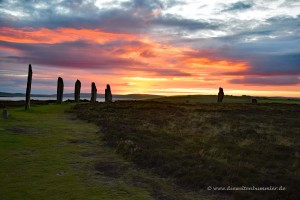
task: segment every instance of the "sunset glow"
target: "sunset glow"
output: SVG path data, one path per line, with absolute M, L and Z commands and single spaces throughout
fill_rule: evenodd
M 33 93 L 52 94 L 56 92 L 56 83 L 58 75 L 64 78 L 66 92 L 73 92 L 76 79 L 81 79 L 83 92 L 90 92 L 91 81 L 96 83 L 99 93 L 103 93 L 106 84 L 110 84 L 114 94 L 144 93 L 166 95 L 205 94 L 216 94 L 220 85 L 224 88 L 225 94 L 238 95 L 300 97 L 300 67 L 299 36 L 297 32 L 300 16 L 300 5 L 289 1 L 282 3 L 275 2 L 267 4 L 262 1 L 254 1 L 247 7 L 238 6 L 236 1 L 221 4 L 217 1 L 190 2 L 182 3 L 175 1 L 143 1 L 133 0 L 129 1 L 116 1 L 114 5 L 104 1 L 84 1 L 72 4 L 62 1 L 58 3 L 19 3 L 15 1 L 1 1 L 0 40 L 0 92 L 24 92 L 28 63 L 33 65 Z M 250 14 L 258 13 L 257 18 L 244 18 Z M 192 4 L 199 9 L 187 12 Z M 196 13 L 206 13 L 205 17 Z M 271 8 L 263 11 L 263 7 Z

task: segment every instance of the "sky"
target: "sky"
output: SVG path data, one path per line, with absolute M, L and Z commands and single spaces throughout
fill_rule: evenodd
M 130 94 L 135 93 L 168 95 L 217 94 L 219 87 L 223 87 L 225 94 L 236 95 L 300 97 L 300 0 L 153 0 L 53 0 L 49 1 L 37 0 L 0 0 L 0 92 L 25 92 L 26 88 L 28 65 L 32 64 L 33 70 L 32 93 L 55 94 L 58 76 L 64 78 L 65 92 L 73 92 L 75 82 L 78 78 L 82 84 L 82 92 L 91 92 L 91 82 L 95 82 L 99 93 L 104 93 L 106 84 L 110 84 L 113 94 Z

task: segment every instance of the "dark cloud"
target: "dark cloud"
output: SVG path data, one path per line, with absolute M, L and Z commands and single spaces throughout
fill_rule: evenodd
M 296 32 L 300 31 L 300 16 L 294 17 L 271 17 L 267 20 L 267 24 L 258 26 L 252 30 L 237 32 L 232 35 L 209 39 L 205 41 L 198 42 L 198 44 L 202 44 L 206 42 L 210 45 L 211 53 L 206 55 L 212 58 L 216 57 L 233 60 L 242 61 L 246 61 L 250 68 L 244 71 L 231 72 L 230 75 L 245 75 L 249 74 L 256 75 L 274 76 L 279 75 L 300 75 L 300 55 L 299 46 L 300 36 Z
M 116 41 L 103 44 L 97 44 L 84 41 L 67 42 L 56 44 L 23 44 L 0 41 L 0 46 L 13 48 L 23 52 L 24 56 L 7 56 L 1 58 L 0 63 L 30 63 L 36 66 L 36 64 L 51 67 L 61 67 L 75 69 L 79 69 L 86 68 L 84 69 L 111 70 L 116 70 L 120 69 L 130 71 L 139 71 L 148 72 L 154 75 L 161 76 L 190 76 L 190 74 L 175 69 L 159 68 L 161 69 L 152 68 L 151 64 L 128 58 L 121 58 L 117 56 L 117 53 L 125 53 L 127 45 L 131 47 L 135 46 L 139 47 L 145 44 L 138 41 Z M 139 55 L 145 57 L 151 57 L 153 53 L 145 51 Z M 146 66 L 148 67 L 138 68 L 134 66 Z
M 258 57 L 252 59 L 250 62 L 253 67 L 249 71 L 249 73 L 258 74 L 271 74 L 277 75 L 275 74 L 290 75 L 300 75 L 300 53 L 291 53 L 293 54 L 275 55 L 266 55 L 263 57 L 256 56 Z
M 6 42 L 0 41 L 0 46 L 4 46 L 17 49 L 23 51 L 25 57 L 5 57 L 2 62 L 8 61 L 17 63 L 21 59 L 30 63 L 43 65 L 50 66 L 72 68 L 81 68 L 83 67 L 91 69 L 95 68 L 98 69 L 112 69 L 121 67 L 126 68 L 133 65 L 141 65 L 141 62 L 130 59 L 122 59 L 112 55 L 114 54 L 109 54 L 109 52 L 113 52 L 116 48 L 121 48 L 121 45 L 125 46 L 128 44 L 125 42 L 116 42 L 113 44 L 109 43 L 103 45 L 91 43 L 85 41 L 67 42 L 56 44 L 23 44 Z M 129 45 L 133 45 L 132 41 Z
M 0 26 L 4 27 L 23 28 L 29 27 L 36 28 L 40 28 L 44 27 L 52 29 L 63 27 L 72 28 L 83 28 L 94 29 L 99 28 L 105 31 L 110 32 L 135 33 L 144 32 L 145 24 L 143 20 L 123 10 L 117 9 L 113 9 L 111 10 L 106 10 L 91 16 L 72 15 L 62 16 L 59 14 L 48 15 L 46 14 L 43 16 L 35 18 L 31 18 L 20 20 L 16 20 L 13 18 L 6 15 L 1 17 Z
M 5 57 L 0 57 L 1 58 L 0 63 L 2 62 L 3 63 L 28 63 L 35 58 L 28 57 L 14 56 L 3 56 Z
M 245 74 L 270 75 L 268 76 L 277 75 L 300 75 L 300 54 L 298 50 L 297 43 L 300 38 L 289 38 L 284 39 L 280 40 L 258 41 L 254 43 L 235 45 L 225 47 L 217 52 L 217 56 L 224 56 L 224 58 L 236 60 L 242 60 L 247 61 L 250 68 L 242 72 L 230 73 L 236 75 L 241 74 Z
M 236 11 L 240 11 L 249 9 L 253 7 L 253 4 L 246 2 L 241 1 L 234 3 L 230 5 L 225 9 L 224 8 L 223 12 Z
M 215 29 L 219 27 L 220 26 L 216 23 L 202 22 L 198 20 L 186 19 L 183 18 L 178 16 L 167 14 L 169 15 L 161 16 L 160 16 L 151 20 L 151 24 L 152 23 L 155 25 L 161 26 L 166 28 L 171 27 L 173 27 L 183 29 L 186 31 L 193 31 L 207 29 Z
M 300 75 L 300 56 L 298 44 L 300 39 L 299 35 L 298 36 L 284 37 L 273 39 L 268 38 L 251 42 L 246 42 L 242 43 L 234 40 L 229 37 L 224 37 L 221 39 L 213 39 L 207 43 L 211 45 L 207 50 L 201 47 L 196 47 L 200 50 L 193 52 L 187 52 L 185 56 L 194 57 L 204 57 L 219 60 L 228 60 L 240 62 L 245 62 L 250 67 L 242 71 L 230 72 L 225 73 L 225 75 L 245 75 L 249 74 L 254 75 L 274 76 L 279 75 Z M 200 44 L 207 42 L 208 41 L 194 40 L 193 43 Z M 213 44 L 217 44 L 214 48 Z
M 134 33 L 145 33 L 157 26 L 164 26 L 168 28 L 172 28 L 194 30 L 208 29 L 215 28 L 217 25 L 190 19 L 186 19 L 173 15 L 161 15 L 160 10 L 171 7 L 182 1 L 134 0 L 122 3 L 119 7 L 100 9 L 96 7 L 93 1 L 71 1 L 65 0 L 58 3 L 30 0 L 32 1 L 18 2 L 19 1 L 13 2 L 7 1 L 3 10 L 18 11 L 26 15 L 26 17 L 17 17 L 4 12 L 0 12 L 0 26 L 5 27 L 17 27 L 15 28 L 29 27 L 36 28 L 45 27 L 53 29 L 61 27 L 84 28 L 88 28 L 92 29 L 99 28 L 105 31 L 111 32 Z M 40 4 L 44 4 L 47 6 L 40 8 L 33 7 Z
M 138 31 L 144 28 L 143 20 L 138 17 L 133 15 L 133 13 L 121 8 L 112 8 L 100 9 L 96 7 L 93 1 L 71 1 L 65 0 L 58 3 L 55 3 L 51 1 L 40 1 L 10 2 L 6 2 L 4 9 L 22 12 L 27 17 L 16 17 L 5 12 L 1 12 L 0 25 L 3 26 L 20 28 L 25 27 L 39 28 L 43 27 L 50 28 L 68 27 L 77 28 L 101 28 L 108 31 L 115 32 L 133 32 Z M 41 4 L 46 6 L 38 9 L 35 6 Z
M 164 4 L 161 1 L 157 0 L 131 0 L 133 1 L 129 1 L 122 3 L 123 7 L 130 9 L 132 9 L 137 12 L 140 12 L 140 14 L 144 14 L 152 11 L 158 9 L 162 9 L 164 8 Z
M 244 78 L 238 79 L 233 79 L 229 82 L 235 84 L 254 85 L 269 85 L 278 86 L 295 85 L 300 84 L 300 80 L 298 77 L 292 76 L 286 76 L 268 77 L 253 77 L 249 76 Z
M 278 16 L 272 17 L 267 19 L 267 23 L 269 24 L 269 27 L 273 27 L 276 30 L 294 30 L 296 28 L 300 28 L 300 15 L 295 16 L 297 17 L 283 16 Z M 281 29 L 277 29 L 280 28 L 281 26 Z
M 142 10 L 144 13 L 147 12 L 155 10 L 163 10 L 174 7 L 175 6 L 181 5 L 185 5 L 187 3 L 183 0 L 130 0 L 132 1 L 123 2 L 121 5 L 126 8 L 131 9 L 137 10 L 138 9 Z

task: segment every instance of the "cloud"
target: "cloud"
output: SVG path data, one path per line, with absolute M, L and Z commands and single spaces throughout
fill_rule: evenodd
M 300 75 L 300 54 L 297 48 L 297 39 L 292 39 L 290 38 L 286 40 L 275 40 L 258 42 L 250 44 L 243 44 L 230 47 L 227 49 L 225 48 L 219 51 L 218 50 L 218 55 L 228 59 L 239 60 L 244 60 L 248 62 L 249 68 L 242 72 L 230 73 L 236 75 L 241 74 L 264 75 L 268 76 L 277 75 Z M 278 48 L 279 45 L 282 48 Z
M 153 10 L 160 10 L 164 8 L 164 6 L 162 2 L 158 0 L 131 0 L 133 1 L 129 1 L 122 3 L 123 6 L 129 9 L 132 9 L 136 11 L 135 15 L 137 12 L 141 12 L 139 13 L 144 14 L 150 13 L 150 15 Z
M 146 33 L 159 27 L 194 30 L 208 29 L 215 28 L 217 24 L 211 24 L 205 21 L 201 21 L 190 19 L 186 19 L 170 14 L 166 15 L 162 15 L 161 10 L 172 7 L 175 3 L 180 3 L 180 1 L 138 0 L 127 1 L 119 4 L 115 2 L 118 6 L 104 9 L 100 9 L 95 5 L 93 1 L 69 1 L 65 0 L 58 3 L 38 1 L 14 2 L 7 1 L 4 5 L 2 11 L 5 11 L 0 13 L 0 27 L 24 28 L 28 27 L 37 28 L 45 27 L 51 29 L 56 29 L 62 27 L 82 29 L 82 28 L 91 29 L 100 29 L 104 31 L 118 33 Z M 44 5 L 44 7 L 36 7 L 36 5 Z
M 178 70 L 174 69 L 166 69 L 163 68 L 159 69 L 144 69 L 141 71 L 147 71 L 153 74 L 166 77 L 177 77 L 192 76 L 192 74 Z M 137 70 L 139 70 L 138 68 Z
M 240 2 L 233 3 L 228 6 L 227 7 L 227 8 L 223 10 L 223 12 L 238 11 L 246 10 L 252 8 L 253 6 L 253 4 L 246 2 L 238 1 Z
M 186 30 L 193 31 L 207 29 L 215 29 L 220 26 L 216 24 L 218 23 L 201 22 L 203 21 L 189 19 L 185 19 L 175 15 L 173 15 L 167 14 L 169 15 L 161 16 L 157 17 L 150 21 L 155 25 L 160 26 L 167 28 L 172 27 Z
M 254 85 L 264 85 L 281 86 L 296 85 L 300 84 L 300 80 L 298 77 L 294 76 L 285 76 L 267 77 L 253 77 L 249 76 L 244 78 L 234 79 L 230 80 L 230 83 L 235 84 Z
M 119 73 L 119 71 L 127 71 L 127 73 L 134 72 L 145 72 L 149 75 L 158 76 L 190 76 L 190 74 L 176 69 L 169 69 L 168 66 L 164 67 L 151 63 L 151 59 L 159 59 L 160 65 L 169 64 L 167 59 L 163 56 L 164 52 L 163 47 L 156 47 L 149 44 L 138 41 L 115 40 L 109 41 L 103 44 L 95 43 L 88 41 L 79 41 L 66 42 L 51 44 L 41 44 L 21 43 L 17 43 L 0 41 L 0 46 L 16 49 L 22 52 L 23 56 L 7 56 L 1 57 L 0 64 L 15 63 L 30 63 L 34 65 L 40 65 L 50 67 L 69 69 L 87 69 L 108 70 L 116 72 L 114 73 Z M 156 57 L 155 51 L 160 51 L 161 57 Z
M 290 53 L 292 54 L 274 55 L 268 55 L 260 57 L 253 58 L 250 62 L 253 67 L 250 71 L 249 73 L 258 74 L 271 74 L 277 75 L 275 74 L 288 75 L 300 75 L 300 53 Z
M 18 74 L 18 70 L 22 70 L 21 65 L 33 64 L 47 70 L 56 72 L 61 71 L 84 70 L 101 75 L 110 75 L 117 80 L 124 76 L 174 79 L 181 80 L 175 84 L 187 86 L 211 85 L 228 84 L 236 88 L 245 85 L 253 84 L 256 80 L 258 84 L 281 85 L 288 85 L 298 81 L 300 57 L 299 45 L 300 19 L 299 4 L 296 0 L 276 1 L 249 1 L 243 0 L 227 2 L 214 1 L 172 0 L 86 0 L 72 1 L 68 0 L 52 1 L 33 0 L 21 1 L 2 0 L 0 11 L 0 69 L 7 69 L 13 74 Z M 289 82 L 286 77 L 290 77 L 294 81 Z M 128 87 L 135 84 L 129 83 Z
M 140 53 L 141 58 L 142 57 L 151 58 L 151 57 L 155 57 L 158 56 L 154 54 L 154 52 L 147 50 L 146 50 Z
M 232 35 L 206 39 L 206 43 L 210 45 L 211 53 L 207 56 L 214 57 L 235 60 L 245 60 L 248 64 L 249 68 L 243 71 L 232 72 L 224 73 L 227 75 L 262 75 L 266 76 L 287 75 L 300 75 L 300 55 L 298 41 L 300 40 L 300 36 L 296 33 L 300 31 L 300 26 L 299 22 L 300 16 L 295 17 L 272 17 L 267 20 L 268 23 L 260 25 L 252 30 L 245 30 L 232 34 Z M 205 44 L 205 42 L 198 42 L 198 44 Z M 195 47 L 202 49 L 201 45 L 200 47 Z
M 126 45 L 133 45 L 133 43 L 129 43 L 122 41 L 111 43 L 103 44 L 105 45 L 91 43 L 86 41 L 75 41 L 73 42 L 67 42 L 52 44 L 25 44 L 4 42 L 0 42 L 0 46 L 4 46 L 17 49 L 23 51 L 26 56 L 24 57 L 5 57 L 2 62 L 6 61 L 10 61 L 19 62 L 21 58 L 24 61 L 29 61 L 33 64 L 39 64 L 47 66 L 63 67 L 68 68 L 81 68 L 83 67 L 91 69 L 93 68 L 102 69 L 113 69 L 117 67 L 127 68 L 141 63 L 139 61 L 128 59 L 110 55 L 118 48 L 126 48 Z

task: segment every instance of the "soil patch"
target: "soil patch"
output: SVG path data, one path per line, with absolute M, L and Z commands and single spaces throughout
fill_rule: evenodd
M 98 161 L 95 165 L 95 170 L 96 170 L 101 174 L 107 177 L 114 178 L 118 178 L 125 174 L 128 169 L 128 166 L 124 164 L 116 162 L 108 162 Z
M 19 134 L 38 134 L 39 132 L 36 128 L 23 126 L 17 126 L 13 127 L 6 129 L 14 133 Z

